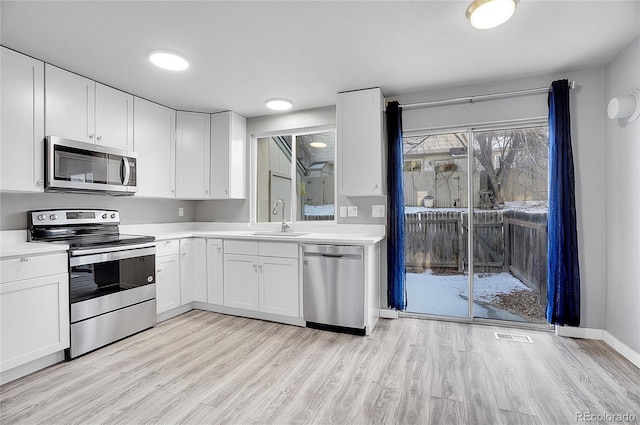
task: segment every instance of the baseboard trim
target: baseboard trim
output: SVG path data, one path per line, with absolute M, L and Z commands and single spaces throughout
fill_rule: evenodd
M 385 309 L 381 308 L 379 317 L 381 318 L 392 319 L 396 319 L 399 317 L 398 312 L 397 310 Z
M 586 328 L 566 327 L 556 326 L 556 335 L 564 337 L 588 339 L 602 340 L 637 367 L 640 368 L 640 353 L 636 352 L 624 343 L 605 330 L 592 328 Z
M 636 367 L 640 368 L 640 353 L 636 352 L 607 331 L 604 331 L 604 341 L 624 357 L 633 363 Z

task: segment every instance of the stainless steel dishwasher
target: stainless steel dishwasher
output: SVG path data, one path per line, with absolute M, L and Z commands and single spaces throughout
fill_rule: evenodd
M 363 254 L 364 250 L 362 246 L 328 245 L 321 245 L 303 244 L 303 300 L 304 318 L 308 327 L 344 332 L 361 335 L 365 335 L 364 301 L 364 271 Z

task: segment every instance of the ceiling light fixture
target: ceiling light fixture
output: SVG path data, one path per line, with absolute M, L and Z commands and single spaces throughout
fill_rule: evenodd
M 327 144 L 323 142 L 310 142 L 310 146 L 316 148 L 326 148 L 327 146 Z
M 288 110 L 292 108 L 292 102 L 289 100 L 280 98 L 276 98 L 274 99 L 270 99 L 266 101 L 266 106 L 270 109 L 280 111 Z
M 172 52 L 164 51 L 157 51 L 152 53 L 149 57 L 150 61 L 155 65 L 159 67 L 167 70 L 176 71 L 181 71 L 187 69 L 189 65 L 188 61 L 180 55 Z
M 474 0 L 469 6 L 466 11 L 466 16 L 474 27 L 480 29 L 487 29 L 496 27 L 504 23 L 511 18 L 514 13 L 516 5 L 518 0 Z

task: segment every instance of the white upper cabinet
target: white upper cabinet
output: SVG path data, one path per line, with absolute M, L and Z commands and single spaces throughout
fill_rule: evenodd
M 134 97 L 126 93 L 98 83 L 96 83 L 95 96 L 95 139 L 98 144 L 115 148 L 132 151 L 134 150 L 134 127 L 133 123 L 134 115 Z
M 0 191 L 43 192 L 44 145 L 44 63 L 2 47 L 1 52 L 0 88 L 1 96 L 0 151 Z
M 45 68 L 45 134 L 55 136 L 128 150 L 133 150 L 133 96 L 108 87 L 83 77 L 47 64 Z
M 176 164 L 176 197 L 184 199 L 208 199 L 210 183 L 210 142 L 211 134 L 210 130 L 211 122 L 209 114 L 177 111 Z
M 175 197 L 175 153 L 176 131 L 176 111 L 137 97 L 134 100 L 134 138 L 135 150 L 138 155 L 137 170 L 138 196 L 169 198 Z
M 236 113 L 229 111 L 211 115 L 211 199 L 245 199 L 246 195 L 246 119 Z
M 385 194 L 384 174 L 382 169 L 383 159 L 383 121 L 384 99 L 380 88 L 376 88 L 351 92 L 339 93 L 337 103 L 337 126 L 339 194 L 345 196 L 373 196 Z

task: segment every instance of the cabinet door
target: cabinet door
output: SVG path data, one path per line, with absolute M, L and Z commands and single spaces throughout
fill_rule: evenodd
M 223 305 L 224 301 L 223 263 L 223 243 L 221 239 L 208 239 L 207 244 L 207 302 L 211 304 Z
M 176 196 L 185 199 L 207 199 L 209 195 L 210 175 L 210 118 L 209 114 L 183 112 L 179 111 L 177 115 L 176 165 Z
M 205 239 L 199 238 L 193 238 L 191 242 L 190 263 L 189 263 L 191 270 L 193 283 L 194 301 L 207 302 L 207 244 Z
M 180 306 L 180 278 L 179 255 L 175 254 L 166 256 L 156 257 L 156 293 L 157 313 L 159 314 Z
M 43 192 L 44 140 L 44 63 L 2 47 L 1 49 L 0 74 L 1 109 L 0 138 L 0 191 L 20 191 Z
M 220 199 L 244 199 L 246 195 L 246 163 L 245 152 L 246 140 L 246 119 L 238 114 L 229 111 L 211 115 L 211 198 Z
M 1 337 L 0 346 L 0 371 L 5 371 L 62 350 L 69 347 L 69 300 L 68 273 L 62 273 L 49 276 L 35 278 L 0 284 L 0 333 Z
M 384 194 L 383 169 L 383 114 L 384 100 L 380 88 L 371 89 L 339 94 L 337 104 L 337 133 L 340 194 L 346 196 L 372 196 Z
M 95 140 L 97 144 L 130 151 L 134 151 L 133 140 L 133 117 L 134 103 L 133 96 L 123 92 L 101 84 L 96 83 L 95 90 Z
M 258 258 L 255 256 L 251 256 L 232 254 L 224 254 L 224 306 L 258 311 Z
M 95 101 L 95 82 L 80 76 L 46 64 L 45 69 L 45 135 L 51 135 L 91 143 L 95 142 L 95 125 L 94 121 Z
M 170 198 L 175 197 L 175 171 L 176 111 L 140 98 L 134 98 L 134 150 L 138 154 L 137 171 L 137 182 L 138 188 L 137 197 L 141 196 Z
M 183 305 L 194 301 L 194 280 L 193 282 L 194 271 L 191 265 L 192 243 L 192 239 L 180 239 L 180 299 L 181 305 Z
M 299 293 L 298 260 L 292 258 L 260 257 L 259 261 L 260 283 L 260 311 L 270 313 L 281 315 L 299 317 Z

